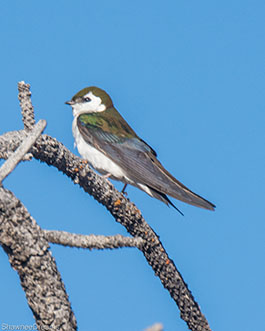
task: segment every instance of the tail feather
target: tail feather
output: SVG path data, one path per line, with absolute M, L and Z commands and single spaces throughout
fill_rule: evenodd
M 167 205 L 170 205 L 175 209 L 183 216 L 185 215 L 170 201 L 170 200 L 167 196 L 167 195 L 156 190 L 148 186 L 149 189 L 152 194 L 152 198 L 153 197 L 163 202 Z M 148 194 L 150 195 L 149 192 Z

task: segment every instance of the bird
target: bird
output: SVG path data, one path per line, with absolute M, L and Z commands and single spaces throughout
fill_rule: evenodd
M 151 146 L 138 136 L 116 109 L 110 96 L 103 89 L 94 86 L 84 88 L 74 95 L 70 101 L 64 102 L 72 107 L 73 116 L 72 131 L 79 154 L 97 171 L 104 177 L 119 181 L 125 184 L 121 192 L 124 193 L 128 184 L 132 185 L 145 192 L 152 197 L 172 206 L 182 214 L 182 213 L 172 202 L 168 197 L 169 196 L 191 205 L 210 210 L 215 210 L 215 205 L 192 191 L 185 186 L 166 170 L 157 158 L 157 154 Z

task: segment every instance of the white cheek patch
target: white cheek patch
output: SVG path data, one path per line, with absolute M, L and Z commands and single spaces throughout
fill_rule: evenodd
M 96 96 L 91 92 L 89 92 L 83 97 L 85 98 L 86 97 L 90 98 L 91 101 L 84 102 L 80 103 L 77 103 L 72 106 L 73 111 L 73 115 L 76 116 L 82 113 L 97 112 L 101 112 L 107 109 L 105 105 L 101 103 L 101 98 Z
M 105 105 L 100 102 L 102 102 L 100 97 L 95 96 L 92 92 L 90 92 L 83 97 L 85 98 L 87 97 L 91 99 L 91 101 L 89 101 L 86 103 L 85 103 L 89 108 L 94 110 L 95 111 L 104 111 L 106 109 Z

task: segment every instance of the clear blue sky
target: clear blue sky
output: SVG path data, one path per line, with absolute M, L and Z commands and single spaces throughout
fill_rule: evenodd
M 58 139 L 74 152 L 71 128 L 72 116 L 70 108 L 63 103 L 83 87 L 93 85 L 106 89 L 112 97 L 117 108 L 140 136 L 154 148 L 165 167 L 188 187 L 216 204 L 216 212 L 209 212 L 174 201 L 186 216 L 182 217 L 175 211 L 131 186 L 128 190 L 129 197 L 141 209 L 144 216 L 160 237 L 167 251 L 180 271 L 214 331 L 259 330 L 264 326 L 265 232 L 265 176 L 264 172 L 265 112 L 265 1 L 214 1 L 210 0 L 196 1 L 119 1 L 70 1 L 63 0 L 31 1 L 2 1 L 0 5 L 1 77 L 1 132 L 23 128 L 17 98 L 17 82 L 23 80 L 31 84 L 37 119 L 46 119 L 48 123 L 46 133 Z M 51 249 L 55 257 L 81 330 L 139 331 L 155 322 L 162 322 L 166 331 L 187 330 L 186 324 L 180 319 L 178 309 L 139 251 L 131 249 L 98 252 L 58 247 L 53 245 Z M 126 234 L 125 229 L 114 221 L 104 208 L 55 169 L 35 161 L 21 164 L 4 183 L 26 206 L 41 227 L 87 234 Z M 0 250 L 1 280 L 0 284 L 1 302 L 1 322 L 13 324 L 32 324 L 34 320 L 18 281 L 18 276 L 10 267 L 6 255 Z

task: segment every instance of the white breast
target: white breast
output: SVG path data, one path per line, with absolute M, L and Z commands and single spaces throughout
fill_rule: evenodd
M 110 159 L 101 152 L 96 149 L 92 146 L 86 143 L 78 129 L 76 121 L 77 117 L 75 117 L 72 126 L 72 130 L 75 141 L 76 146 L 81 156 L 88 161 L 93 168 L 103 175 L 107 174 L 111 174 L 111 178 L 121 181 L 125 183 L 130 183 L 131 181 L 127 177 L 125 173 L 122 168 L 121 168 Z

